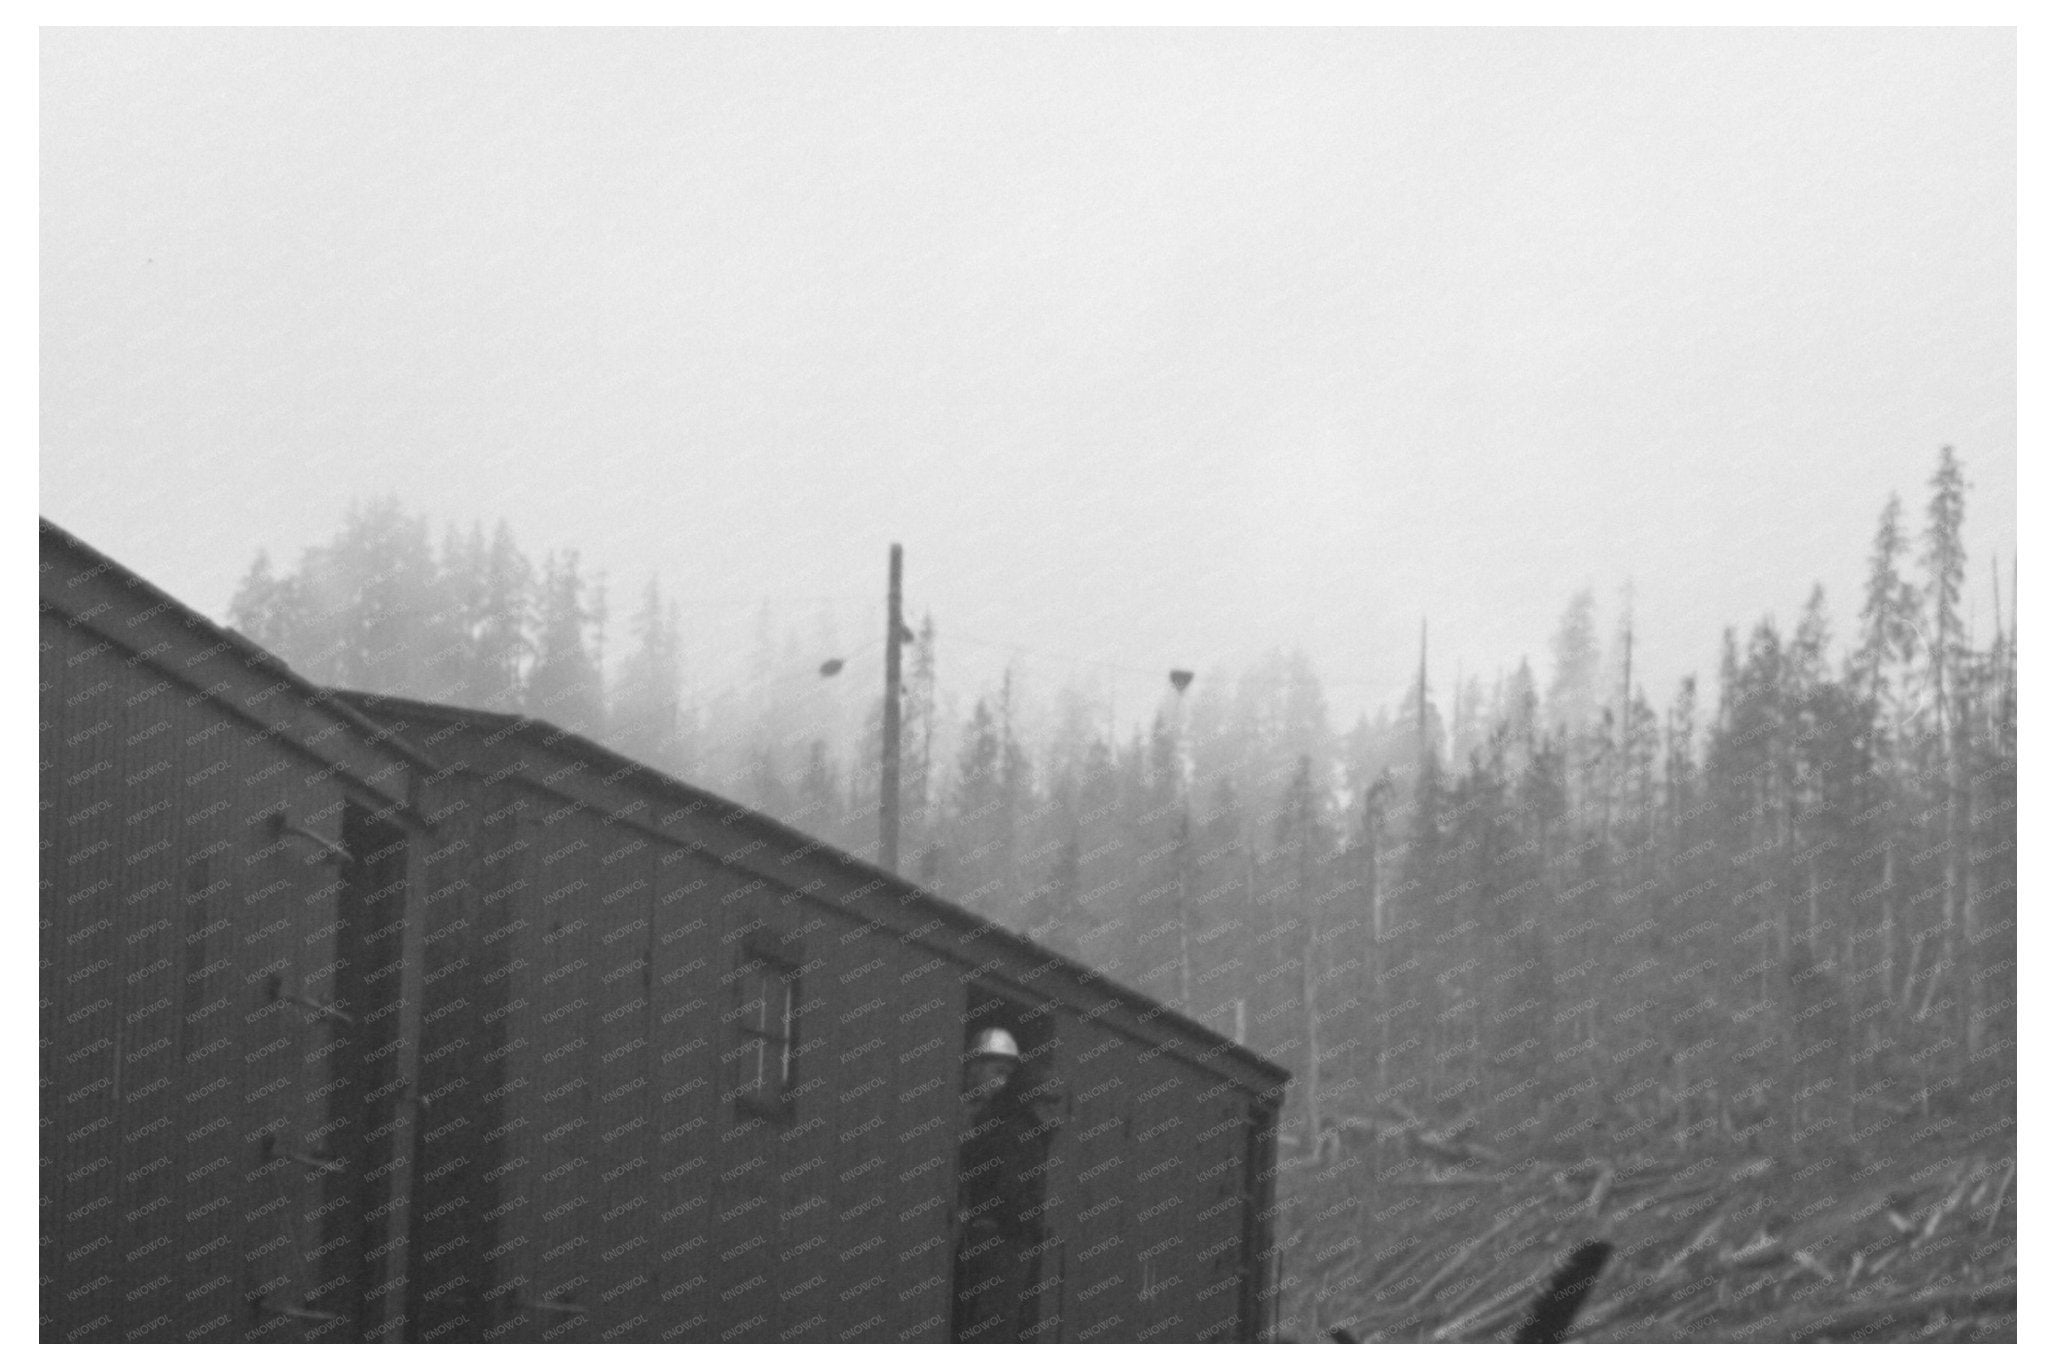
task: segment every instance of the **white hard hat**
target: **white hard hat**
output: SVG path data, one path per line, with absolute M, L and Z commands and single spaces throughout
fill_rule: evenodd
M 978 1032 L 973 1038 L 967 1054 L 967 1058 L 993 1057 L 1018 1060 L 1020 1056 L 1019 1046 L 1012 1034 L 1002 1028 L 986 1028 Z

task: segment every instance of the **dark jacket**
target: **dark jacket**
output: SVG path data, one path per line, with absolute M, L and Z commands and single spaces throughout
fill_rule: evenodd
M 1009 1236 L 1039 1229 L 1046 1203 L 1047 1175 L 1054 1131 L 1062 1122 L 1061 1091 L 1053 1082 L 1024 1068 L 973 1113 L 961 1138 L 958 1175 L 960 1216 L 967 1224 L 987 1219 Z

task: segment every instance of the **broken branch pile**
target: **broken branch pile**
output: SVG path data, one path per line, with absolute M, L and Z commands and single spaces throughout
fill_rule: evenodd
M 1510 1340 L 1565 1251 L 1589 1239 L 1604 1239 L 1614 1250 L 1567 1335 L 1571 1341 L 2012 1341 L 2015 1336 L 2015 1166 L 2010 1126 L 1980 1155 L 1931 1144 L 1881 1144 L 1874 1159 L 1736 1154 L 1711 1149 L 1694 1157 L 1592 1156 L 1569 1163 L 1540 1161 L 1458 1165 L 1418 1147 L 1329 1145 L 1315 1163 L 1287 1171 L 1282 1224 L 1281 1332 L 1308 1340 L 1468 1342 Z M 1397 1150 L 1396 1163 L 1380 1169 L 1377 1158 Z

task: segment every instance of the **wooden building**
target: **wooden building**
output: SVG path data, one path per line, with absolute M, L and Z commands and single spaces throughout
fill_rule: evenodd
M 45 521 L 40 540 L 40 1316 L 46 1341 L 396 1338 L 401 1333 L 414 1100 L 406 1071 L 418 1026 L 421 952 L 408 881 L 420 758 L 250 643 L 211 624 Z
M 1069 1095 L 1049 1172 L 1050 1237 L 1033 1324 L 1045 1340 L 1239 1340 L 1258 1336 L 1265 1316 L 1263 1204 L 1279 1070 L 1168 1010 L 911 885 L 775 822 L 535 720 L 363 696 L 347 698 L 437 763 L 422 800 L 436 826 L 422 861 L 427 986 L 420 1089 L 428 1101 L 413 1235 L 419 1336 L 802 1340 L 947 1338 L 960 1051 L 974 1027 L 1005 1024 Z
M 1065 1100 L 1044 1181 L 1047 1223 L 1027 1335 L 1050 1341 L 1255 1340 L 1269 1332 L 1271 1170 L 1282 1070 L 1172 1011 L 804 834 L 535 720 L 320 689 L 43 525 L 43 1306 L 45 1338 L 889 1342 L 949 1339 L 961 1049 L 974 1028 L 1006 1025 Z

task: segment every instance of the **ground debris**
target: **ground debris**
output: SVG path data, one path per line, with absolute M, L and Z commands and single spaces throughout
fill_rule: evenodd
M 1984 1137 L 1990 1149 L 1971 1154 L 1882 1136 L 1869 1155 L 1758 1155 L 1710 1147 L 1699 1153 L 1486 1160 L 1477 1152 L 1461 1173 L 1405 1135 L 1397 1145 L 1349 1147 L 1295 1174 L 1283 1231 L 1297 1213 L 1321 1215 L 1295 1245 L 1300 1252 L 1347 1251 L 1287 1284 L 1279 1313 L 1283 1336 L 1382 1343 L 1510 1341 L 1570 1248 L 1603 1239 L 1614 1253 L 1565 1337 L 1573 1341 L 2013 1341 L 2015 1334 L 2014 1139 L 2010 1127 Z

